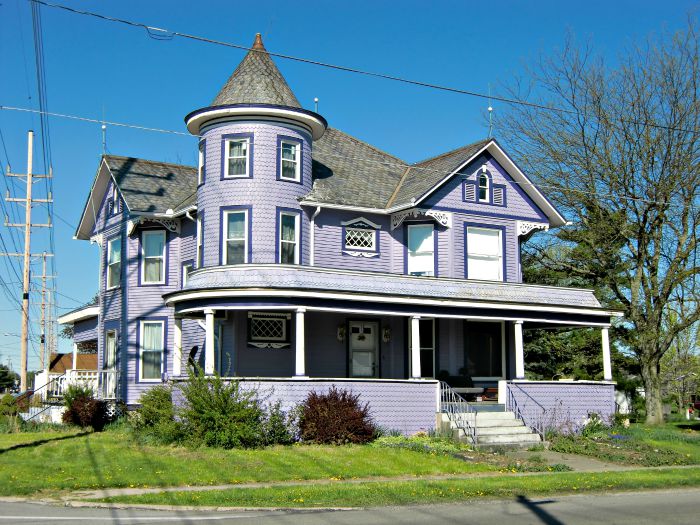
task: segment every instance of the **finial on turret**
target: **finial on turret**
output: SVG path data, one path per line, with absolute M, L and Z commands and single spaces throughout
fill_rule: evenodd
M 253 44 L 252 49 L 256 49 L 265 50 L 260 33 L 256 33 L 255 39 Z

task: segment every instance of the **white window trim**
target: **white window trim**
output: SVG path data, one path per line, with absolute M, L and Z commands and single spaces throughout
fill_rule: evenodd
M 166 256 L 167 252 L 167 235 L 165 230 L 147 230 L 142 232 L 141 241 L 141 284 L 154 285 L 161 284 L 165 284 L 167 273 L 167 260 Z M 163 250 L 161 256 L 163 263 L 161 267 L 161 279 L 157 281 L 148 281 L 145 279 L 146 259 L 145 251 L 146 241 L 146 237 L 154 235 L 162 235 L 164 240 L 163 245 Z
M 139 382 L 161 382 L 165 360 L 165 322 L 162 320 L 147 320 L 140 320 L 139 343 Z M 156 324 L 156 323 L 161 325 L 161 371 L 161 377 L 155 378 L 143 378 L 143 358 L 144 350 L 143 346 L 144 326 L 146 324 Z
M 420 318 L 421 321 L 432 321 L 432 347 L 420 347 L 420 351 L 424 351 L 428 350 L 432 351 L 432 367 L 434 376 L 430 377 L 423 374 L 423 369 L 421 366 L 421 378 L 434 378 L 437 374 L 436 365 L 437 343 L 437 333 L 436 318 Z M 412 334 L 411 325 L 409 321 L 408 326 L 408 347 L 411 348 L 412 342 Z M 412 360 L 409 358 L 409 377 L 412 377 Z
M 187 262 L 187 263 L 181 265 L 181 288 L 184 288 L 188 281 L 188 275 L 193 269 L 194 271 L 194 266 L 192 262 Z M 188 273 L 188 269 L 189 267 L 189 271 Z
M 198 156 L 198 185 L 201 185 L 203 183 L 204 165 L 204 144 L 200 144 Z
M 434 250 L 435 242 L 435 229 L 433 225 L 423 224 L 407 224 L 408 231 L 407 236 L 406 255 L 407 259 L 406 268 L 408 275 L 412 275 L 410 266 L 411 258 L 411 252 L 409 248 L 410 243 L 411 229 L 421 227 L 431 227 L 432 229 L 431 237 L 432 241 L 431 245 L 433 247 L 431 251 L 433 264 L 432 272 L 431 276 L 435 276 L 436 265 L 435 262 L 435 248 Z M 427 252 L 420 252 L 423 253 L 429 253 Z
M 110 239 L 107 243 L 107 260 L 106 289 L 109 290 L 115 289 L 120 287 L 121 283 L 121 264 L 122 260 L 121 247 L 121 236 Z M 117 284 L 110 286 L 112 265 L 117 263 L 110 263 L 110 256 L 112 248 L 115 242 L 120 243 L 120 257 L 119 261 L 120 268 L 119 275 L 117 280 Z
M 248 225 L 249 218 L 247 209 L 236 209 L 232 210 L 226 210 L 224 213 L 224 229 L 223 244 L 222 248 L 224 265 L 228 265 L 228 243 L 229 239 L 228 234 L 228 225 L 229 223 L 228 218 L 230 214 L 244 214 L 244 226 L 243 230 L 244 234 L 243 238 L 244 242 L 244 264 L 248 263 L 248 248 L 249 238 Z M 233 240 L 241 240 L 239 239 L 230 239 Z
M 503 231 L 498 228 L 492 228 L 477 226 L 467 226 L 465 237 L 465 242 L 467 242 L 467 258 L 466 262 L 467 266 L 467 275 L 469 280 L 475 280 L 495 282 L 504 282 L 503 267 L 503 259 L 504 255 L 503 250 Z M 498 274 L 499 278 L 495 281 L 491 279 L 485 279 L 477 277 L 473 277 L 473 276 L 469 269 L 470 256 L 493 257 L 492 255 L 477 253 L 473 253 L 467 241 L 470 230 L 493 231 L 498 232 L 498 241 L 499 253 L 497 262 L 498 266 Z
M 255 338 L 252 333 L 252 330 L 249 331 L 249 338 L 248 345 L 257 348 L 267 348 L 278 349 L 287 348 L 291 346 L 290 334 L 287 330 L 287 324 L 291 318 L 291 314 L 286 313 L 266 312 L 248 312 L 248 322 L 252 323 L 254 319 L 258 318 L 273 319 L 278 319 L 282 321 L 283 325 L 283 336 L 280 338 L 269 337 L 263 338 Z
M 250 142 L 249 138 L 232 138 L 230 139 L 226 139 L 224 143 L 224 178 L 250 178 Z M 230 145 L 233 142 L 246 142 L 245 167 L 245 174 L 239 175 L 229 175 L 229 161 L 231 157 L 229 157 Z M 241 157 L 232 157 L 235 158 L 243 158 Z
M 302 147 L 300 142 L 285 140 L 280 140 L 280 149 L 279 153 L 280 157 L 280 172 L 279 174 L 280 180 L 300 182 L 301 178 L 301 151 Z M 290 162 L 294 162 L 295 166 L 295 174 L 294 178 L 285 177 L 284 174 L 283 165 L 285 161 Z M 290 145 L 295 147 L 295 157 L 293 161 L 289 159 L 284 159 L 282 155 L 284 145 Z
M 506 378 L 506 332 L 505 321 L 495 321 L 501 323 L 501 376 L 476 376 L 472 377 L 472 381 L 487 381 L 502 380 Z
M 278 263 L 281 263 L 282 255 L 282 244 L 285 243 L 289 244 L 289 241 L 283 241 L 282 236 L 282 218 L 285 216 L 289 216 L 294 217 L 295 231 L 294 246 L 295 244 L 294 257 L 294 264 L 299 264 L 300 254 L 299 248 L 300 232 L 300 214 L 291 212 L 279 212 L 278 239 Z
M 202 215 L 197 215 L 196 228 L 196 267 L 201 269 L 202 265 L 203 252 L 202 233 L 203 224 L 202 221 Z
M 345 226 L 345 235 L 343 241 L 344 249 L 349 250 L 354 250 L 372 252 L 377 252 L 377 231 L 373 229 L 367 228 L 361 228 L 351 227 Z M 347 241 L 347 235 L 351 231 L 371 232 L 372 236 L 372 243 L 371 247 L 348 246 Z

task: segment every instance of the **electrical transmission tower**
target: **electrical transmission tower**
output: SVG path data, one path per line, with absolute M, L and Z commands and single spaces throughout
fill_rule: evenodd
M 27 391 L 27 370 L 29 335 L 29 319 L 31 276 L 30 267 L 32 258 L 40 258 L 52 257 L 54 253 L 31 254 L 31 236 L 33 228 L 52 228 L 50 215 L 46 223 L 32 223 L 32 207 L 34 203 L 51 203 L 53 199 L 50 193 L 44 198 L 34 198 L 32 190 L 35 181 L 52 177 L 51 168 L 49 168 L 49 174 L 33 174 L 33 144 L 34 136 L 33 131 L 28 131 L 27 174 L 12 173 L 9 165 L 6 176 L 11 177 L 26 178 L 26 194 L 25 198 L 11 197 L 8 190 L 5 198 L 7 202 L 23 204 L 25 208 L 25 223 L 9 223 L 9 217 L 5 217 L 5 227 L 24 228 L 24 253 L 12 253 L 8 252 L 0 253 L 1 256 L 23 257 L 23 280 L 21 338 L 20 377 L 20 391 Z M 43 344 L 42 351 L 46 351 Z

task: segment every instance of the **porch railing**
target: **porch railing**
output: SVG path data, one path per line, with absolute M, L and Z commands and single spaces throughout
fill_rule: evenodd
M 469 403 L 468 403 L 445 382 L 440 381 L 440 412 L 445 413 L 452 424 L 458 429 L 463 431 L 473 444 L 477 444 L 476 412 Z M 471 421 L 475 422 L 472 425 Z
M 48 382 L 34 392 L 34 397 L 43 401 L 48 401 L 52 399 L 59 399 L 63 397 L 69 386 L 74 385 L 78 385 L 86 387 L 90 389 L 97 398 L 108 400 L 112 400 L 117 398 L 118 370 L 104 370 L 100 371 L 92 370 L 69 370 L 62 374 L 49 374 Z
M 515 416 L 522 421 L 539 435 L 544 441 L 545 437 L 545 420 L 546 408 L 543 406 L 528 393 L 517 384 L 508 382 L 506 385 L 506 410 L 514 412 Z M 536 418 L 528 417 L 526 418 L 524 413 L 517 401 L 513 391 L 514 388 L 516 388 L 541 410 L 540 417 Z

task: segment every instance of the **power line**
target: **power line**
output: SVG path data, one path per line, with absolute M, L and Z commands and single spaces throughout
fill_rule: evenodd
M 179 37 L 205 43 L 217 45 L 251 52 L 262 53 L 282 59 L 288 60 L 381 79 L 463 95 L 485 99 L 489 101 L 499 101 L 507 104 L 524 106 L 532 108 L 572 115 L 580 115 L 580 111 L 574 110 L 517 99 L 484 93 L 401 77 L 384 73 L 376 72 L 290 55 L 262 50 L 211 38 L 160 28 L 142 23 L 69 7 L 40 0 L 27 0 L 30 2 L 80 15 L 92 17 L 106 21 L 143 29 L 147 31 L 149 37 L 159 40 L 170 40 L 174 37 Z M 665 130 L 678 131 L 695 134 L 700 134 L 700 130 L 677 128 L 651 122 L 622 119 L 626 122 Z
M 340 158 L 347 160 L 359 160 L 397 169 L 409 169 L 440 174 L 447 176 L 453 173 L 403 162 L 391 162 L 377 161 L 365 158 L 351 157 L 345 155 L 325 154 L 328 156 Z M 202 136 L 177 131 L 118 122 L 104 122 L 107 124 L 127 128 L 189 137 L 197 139 Z M 521 182 L 513 180 L 512 182 L 522 187 L 530 186 L 538 188 L 548 188 L 564 193 L 590 194 L 589 190 L 580 190 L 573 188 L 568 188 L 547 184 L 537 184 L 530 182 Z M 644 198 L 599 192 L 595 194 L 599 198 L 603 197 L 614 201 L 623 200 L 642 202 L 650 204 L 667 204 L 662 202 Z M 52 116 L 98 124 L 102 124 L 104 121 L 87 117 L 51 112 Z M 39 113 L 39 110 L 0 105 L 0 110 L 16 111 L 34 113 Z M 256 148 L 272 147 L 276 149 L 276 146 L 256 145 Z M 61 219 L 64 223 L 69 224 L 65 219 Z

